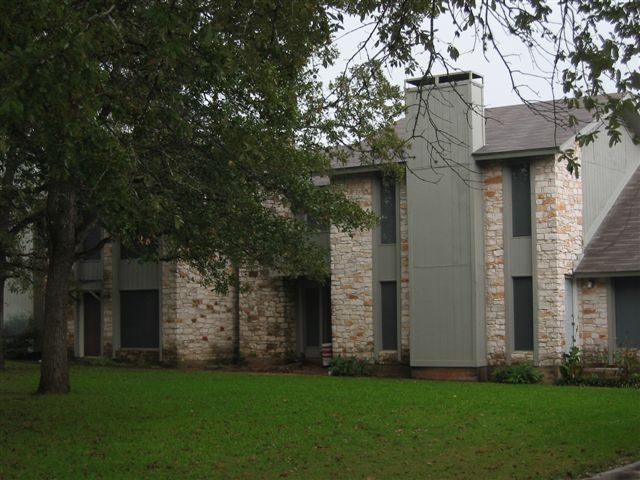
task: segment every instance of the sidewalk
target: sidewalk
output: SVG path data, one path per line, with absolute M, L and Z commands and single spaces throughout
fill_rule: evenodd
M 640 480 L 640 462 L 636 462 L 607 472 L 601 473 L 597 475 L 585 480 Z

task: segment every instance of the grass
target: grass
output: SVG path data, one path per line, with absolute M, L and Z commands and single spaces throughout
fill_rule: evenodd
M 578 478 L 615 464 L 640 459 L 640 390 L 415 381 L 411 380 L 268 375 L 238 373 L 93 367 L 72 368 L 72 393 L 65 396 L 32 396 L 38 377 L 37 365 L 12 363 L 0 375 L 0 479 L 150 478 L 255 479 L 287 478 L 404 479 L 537 479 Z

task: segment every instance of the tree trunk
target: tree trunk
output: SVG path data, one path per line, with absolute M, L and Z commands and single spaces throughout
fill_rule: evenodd
M 5 370 L 4 345 L 5 341 L 4 336 L 4 294 L 5 278 L 0 276 L 0 370 Z
M 69 287 L 75 248 L 75 233 L 77 222 L 76 196 L 73 187 L 65 181 L 52 180 L 47 203 L 48 256 L 49 262 L 45 290 L 45 312 L 43 330 L 43 344 L 40 382 L 36 393 L 68 393 L 70 389 L 67 350 L 67 311 L 69 295 Z

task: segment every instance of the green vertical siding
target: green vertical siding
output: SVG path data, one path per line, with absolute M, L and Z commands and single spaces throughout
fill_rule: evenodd
M 411 327 L 411 366 L 458 366 L 470 367 L 486 365 L 486 354 L 484 316 L 484 290 L 482 202 L 481 179 L 471 155 L 472 151 L 479 147 L 483 139 L 483 123 L 479 114 L 468 109 L 463 100 L 482 106 L 482 86 L 474 81 L 456 83 L 456 92 L 450 85 L 407 90 L 407 102 L 409 109 L 407 127 L 425 138 L 413 140 L 407 182 L 409 219 L 410 307 Z M 428 99 L 430 120 L 422 109 L 416 121 L 417 108 L 413 106 Z M 438 132 L 432 127 L 432 122 L 438 126 Z

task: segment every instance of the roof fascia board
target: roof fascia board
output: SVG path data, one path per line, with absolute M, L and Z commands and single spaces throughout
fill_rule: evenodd
M 573 277 L 578 278 L 594 278 L 627 277 L 631 277 L 640 276 L 640 271 L 636 270 L 631 270 L 629 271 L 613 271 L 603 272 L 591 271 L 593 272 L 585 271 L 587 272 L 579 271 L 574 271 Z
M 378 172 L 381 170 L 382 166 L 380 165 L 367 165 L 365 166 L 343 167 L 337 167 L 330 170 L 328 174 L 331 177 L 342 176 L 347 175 L 362 174 Z
M 580 130 L 577 135 L 587 135 L 600 128 L 605 124 L 601 121 L 592 121 Z M 562 152 L 573 147 L 574 145 L 576 136 L 574 135 L 563 142 L 558 148 L 559 151 Z
M 476 161 L 498 160 L 523 158 L 540 157 L 545 157 L 556 154 L 560 151 L 558 147 L 545 148 L 528 150 L 515 150 L 500 152 L 493 152 L 484 154 L 482 153 L 473 153 L 472 155 Z

